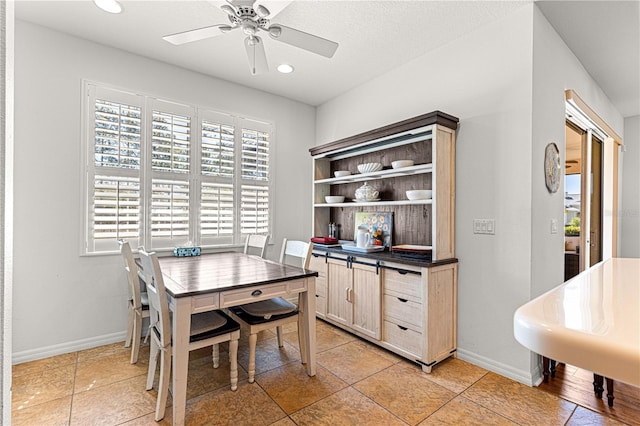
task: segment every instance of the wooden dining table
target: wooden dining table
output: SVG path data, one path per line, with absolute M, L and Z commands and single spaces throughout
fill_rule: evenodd
M 225 308 L 277 297 L 285 297 L 297 294 L 304 325 L 302 345 L 307 349 L 301 352 L 306 355 L 302 362 L 306 364 L 307 374 L 312 377 L 316 375 L 315 282 L 316 272 L 264 259 L 259 257 L 236 252 L 223 252 L 190 257 L 160 257 L 159 261 L 163 275 L 173 317 L 172 331 L 173 335 L 172 367 L 173 409 L 173 425 L 183 425 L 185 421 L 186 399 L 189 353 L 188 345 L 189 341 L 191 314 Z

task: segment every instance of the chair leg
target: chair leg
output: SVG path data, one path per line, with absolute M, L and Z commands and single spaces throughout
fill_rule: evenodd
M 137 363 L 138 359 L 141 342 L 142 324 L 142 318 L 139 313 L 134 311 L 134 323 L 132 335 L 132 346 L 130 363 L 133 364 Z
M 238 344 L 238 338 L 229 341 L 229 350 L 230 372 L 230 385 L 232 391 L 236 391 L 238 383 L 238 366 L 237 362 Z
M 283 347 L 283 337 L 282 326 L 277 326 L 276 329 L 278 345 L 279 348 Z
M 255 371 L 256 357 L 257 333 L 252 333 L 254 334 L 250 334 L 249 341 L 249 351 L 250 349 L 249 358 L 248 373 L 249 377 L 248 380 L 250 384 L 254 382 Z
M 219 367 L 219 344 L 215 344 L 213 345 L 212 346 L 212 354 L 213 368 L 215 369 Z
M 163 419 L 165 414 L 170 382 L 169 383 L 171 367 L 171 348 L 166 349 L 168 350 L 161 351 L 161 366 L 156 409 L 155 420 L 159 421 Z
M 157 365 L 158 356 L 160 351 L 159 347 L 155 339 L 152 338 L 150 344 L 150 351 L 149 362 L 148 373 L 147 377 L 146 390 L 150 390 L 153 388 L 153 384 L 155 376 L 155 372 Z
M 128 316 L 127 333 L 124 347 L 130 347 L 132 340 L 134 321 L 135 312 L 130 301 L 128 301 Z

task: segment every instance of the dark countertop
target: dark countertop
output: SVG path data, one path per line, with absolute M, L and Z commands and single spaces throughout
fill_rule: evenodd
M 387 251 L 382 252 L 362 253 L 344 250 L 337 247 L 325 247 L 317 245 L 314 245 L 313 250 L 316 252 L 321 252 L 326 253 L 330 256 L 333 253 L 356 258 L 371 259 L 375 261 L 388 262 L 409 265 L 416 267 L 421 267 L 428 268 L 446 264 L 455 263 L 459 262 L 457 258 L 442 259 L 437 261 L 414 259 L 397 255 Z M 316 255 L 324 256 L 324 254 L 314 253 Z

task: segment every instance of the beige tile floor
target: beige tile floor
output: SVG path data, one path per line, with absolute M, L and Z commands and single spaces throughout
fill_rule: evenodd
M 424 374 L 418 366 L 323 322 L 317 321 L 318 364 L 316 377 L 309 377 L 300 362 L 295 326 L 286 330 L 284 348 L 278 349 L 274 332 L 261 333 L 257 350 L 256 383 L 247 382 L 248 344 L 245 332 L 240 342 L 239 363 L 239 386 L 237 392 L 231 392 L 229 386 L 229 368 L 226 347 L 221 347 L 221 366 L 213 370 L 208 347 L 191 353 L 188 380 L 187 425 L 196 425 L 389 425 L 610 425 L 623 424 L 536 388 L 531 388 L 458 359 L 450 359 L 434 367 L 431 374 Z M 144 390 L 148 363 L 148 346 L 143 347 L 137 365 L 129 364 L 129 351 L 120 343 L 17 365 L 13 368 L 12 425 L 155 425 L 154 415 L 156 392 Z M 167 406 L 166 417 L 160 424 L 171 425 L 171 408 Z

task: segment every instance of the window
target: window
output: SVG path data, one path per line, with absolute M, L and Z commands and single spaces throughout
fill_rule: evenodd
M 272 223 L 270 203 L 273 198 L 273 190 L 270 178 L 270 158 L 272 126 L 267 123 L 110 88 L 86 82 L 85 135 L 83 146 L 86 156 L 84 191 L 86 198 L 84 253 L 114 252 L 119 239 L 126 239 L 134 246 L 143 245 L 150 250 L 170 249 L 188 242 L 198 246 L 211 247 L 241 244 L 248 233 L 271 234 Z

